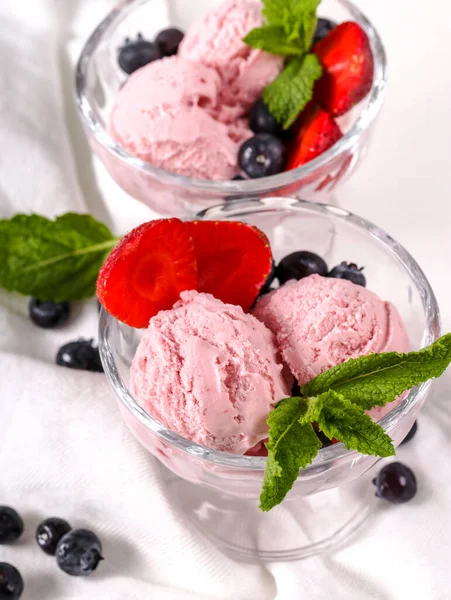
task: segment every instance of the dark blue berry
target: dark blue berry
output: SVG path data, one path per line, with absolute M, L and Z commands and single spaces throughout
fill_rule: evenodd
M 271 286 L 276 276 L 276 265 L 273 259 L 272 264 L 271 271 L 267 278 L 265 283 L 261 290 L 259 295 L 261 296 L 266 294 L 273 290 L 271 290 Z
M 341 264 L 335 267 L 328 273 L 328 277 L 348 280 L 357 285 L 364 287 L 366 287 L 366 278 L 362 272 L 364 267 L 360 268 L 354 263 L 350 263 L 342 262 Z
M 68 343 L 60 348 L 57 354 L 56 361 L 56 365 L 67 367 L 73 369 L 83 370 L 95 372 L 103 372 L 103 368 L 101 362 L 98 348 L 93 346 L 93 340 L 81 340 Z
M 119 48 L 118 60 L 119 66 L 125 73 L 130 74 L 142 67 L 154 61 L 162 58 L 162 55 L 159 46 L 155 43 L 143 39 L 142 35 L 138 34 L 136 41 L 131 41 L 127 38 L 123 47 Z
M 316 434 L 318 438 L 321 442 L 322 444 L 322 448 L 324 448 L 328 447 L 332 445 L 332 441 L 321 431 L 315 431 Z
M 0 506 L 0 544 L 8 544 L 14 542 L 22 535 L 24 528 L 23 520 L 15 510 L 7 506 Z
M 283 171 L 286 160 L 286 151 L 283 142 L 275 136 L 265 133 L 259 133 L 242 144 L 239 153 L 239 163 L 243 172 L 253 179 L 274 175 Z
M 100 561 L 103 560 L 101 542 L 93 532 L 79 528 L 68 533 L 59 541 L 56 551 L 56 557 L 58 565 L 63 571 L 72 576 L 86 576 L 92 573 L 97 567 Z
M 36 532 L 36 540 L 40 548 L 48 555 L 55 555 L 57 545 L 61 538 L 71 530 L 71 527 L 67 521 L 59 518 L 48 518 L 38 525 Z
M 177 54 L 179 46 L 184 37 L 184 33 L 180 30 L 176 28 L 169 28 L 160 32 L 157 36 L 155 42 L 159 48 L 162 56 L 171 56 Z
M 29 315 L 32 322 L 36 325 L 43 328 L 52 328 L 62 324 L 68 320 L 70 313 L 70 305 L 66 302 L 61 303 L 45 302 L 32 298 L 29 303 Z
M 291 396 L 293 397 L 297 397 L 301 395 L 300 388 L 300 386 L 297 380 L 295 380 L 292 387 L 291 392 Z
M 24 583 L 21 574 L 15 567 L 10 564 L 1 562 L 0 565 L 0 600 L 18 600 L 22 595 L 24 588 Z
M 297 251 L 283 258 L 278 265 L 276 275 L 281 285 L 292 279 L 299 280 L 313 274 L 317 274 L 323 276 L 327 275 L 328 269 L 327 265 L 323 259 L 315 253 L 307 251 Z
M 384 466 L 372 483 L 377 487 L 376 496 L 383 498 L 394 504 L 399 504 L 408 502 L 416 495 L 417 489 L 416 477 L 411 469 L 405 465 L 399 462 L 394 462 Z
M 315 45 L 319 41 L 326 37 L 337 25 L 337 23 L 328 19 L 318 18 L 317 26 L 312 45 Z
M 402 445 L 408 442 L 414 437 L 417 432 L 418 427 L 417 422 L 418 421 L 415 421 L 412 427 L 407 435 L 401 443 L 400 445 Z
M 262 98 L 259 98 L 250 110 L 249 119 L 249 126 L 252 131 L 256 133 L 267 133 L 280 136 L 282 132 L 282 128 L 267 107 Z

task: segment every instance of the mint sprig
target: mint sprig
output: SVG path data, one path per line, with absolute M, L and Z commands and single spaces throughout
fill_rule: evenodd
M 269 429 L 268 458 L 260 501 L 262 511 L 268 511 L 281 502 L 292 487 L 299 474 L 299 470 L 311 463 L 321 447 L 312 427 L 313 422 L 330 439 L 335 438 L 340 440 L 348 450 L 355 450 L 364 454 L 386 457 L 396 453 L 391 439 L 378 424 L 373 421 L 364 411 L 392 401 L 406 390 L 432 378 L 440 377 L 451 362 L 451 334 L 447 334 L 423 350 L 406 354 L 390 353 L 374 354 L 350 360 L 319 375 L 309 383 L 301 386 L 301 396 L 285 399 L 278 403 L 270 414 L 268 420 Z
M 404 391 L 432 378 L 441 376 L 451 362 L 451 334 L 446 334 L 431 345 L 419 351 L 402 354 L 392 352 L 371 355 L 349 360 L 345 363 L 332 368 L 324 372 L 308 383 L 301 387 L 301 393 L 306 396 L 316 396 L 332 389 L 367 410 L 375 406 L 383 406 L 387 403 L 393 401 Z
M 297 41 L 297 45 L 302 48 L 304 53 L 309 50 L 317 24 L 316 10 L 321 0 L 264 0 L 263 15 L 269 25 L 278 26 L 283 28 L 287 38 L 292 41 Z
M 263 511 L 268 510 L 281 502 L 297 477 L 301 468 L 305 468 L 314 458 L 321 448 L 321 443 L 310 423 L 300 423 L 308 408 L 306 401 L 300 398 L 293 397 L 283 401 L 279 404 L 277 409 L 270 413 L 268 421 L 270 428 L 270 439 L 267 444 L 268 455 L 260 506 Z
M 267 23 L 259 28 L 255 28 L 244 38 L 244 42 L 252 47 L 287 58 L 284 71 L 264 90 L 263 98 L 270 112 L 286 130 L 290 127 L 313 96 L 314 83 L 322 74 L 322 68 L 318 59 L 314 54 L 309 53 L 317 25 L 316 10 L 321 0 L 264 0 L 263 15 Z
M 287 37 L 284 27 L 268 25 L 261 28 L 254 29 L 243 39 L 249 46 L 260 49 L 273 54 L 285 56 L 303 56 L 305 53 L 303 49 L 297 42 L 297 40 L 291 40 Z
M 43 301 L 52 301 L 56 302 L 80 300 L 94 295 L 96 279 L 100 268 L 111 250 L 118 240 L 107 227 L 90 216 L 73 213 L 67 213 L 53 220 L 37 215 L 19 214 L 10 219 L 0 220 L 0 287 L 22 294 L 36 297 Z
M 270 84 L 265 89 L 263 93 L 263 99 L 272 114 L 284 129 L 289 129 L 296 119 L 299 114 L 311 99 L 313 94 L 313 83 L 322 75 L 322 68 L 317 58 L 314 54 L 308 54 L 301 58 L 290 58 L 283 72 Z

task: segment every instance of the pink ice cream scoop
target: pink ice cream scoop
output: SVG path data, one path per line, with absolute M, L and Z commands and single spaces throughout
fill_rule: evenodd
M 263 26 L 262 5 L 258 0 L 227 0 L 211 10 L 202 18 L 190 27 L 179 49 L 179 55 L 185 59 L 204 64 L 217 70 L 223 81 L 217 115 L 218 120 L 229 123 L 245 115 L 253 104 L 261 95 L 265 87 L 278 76 L 284 65 L 283 57 L 272 55 L 260 50 L 251 48 L 243 42 L 243 38 L 253 29 Z
M 208 294 L 192 291 L 182 293 L 181 299 L 172 310 L 161 312 L 151 319 L 149 326 L 139 346 L 131 367 L 131 390 L 138 402 L 156 419 L 166 427 L 188 439 L 217 450 L 241 454 L 268 436 L 267 417 L 275 402 L 290 395 L 292 378 L 284 373 L 273 335 L 262 323 L 236 306 L 225 304 Z
M 181 175 L 204 179 L 221 180 L 230 179 L 238 173 L 238 152 L 240 143 L 252 134 L 243 124 L 235 124 L 231 129 L 211 116 L 217 109 L 222 81 L 216 70 L 202 64 L 193 63 L 176 56 L 153 62 L 132 74 L 118 94 L 110 119 L 110 133 L 116 142 L 132 154 L 153 165 Z
M 261 298 L 252 313 L 275 334 L 283 359 L 301 385 L 325 370 L 349 359 L 372 353 L 395 351 L 407 353 L 410 349 L 408 336 L 400 315 L 393 304 L 383 301 L 374 293 L 349 281 L 313 275 L 299 281 L 290 281 L 277 290 Z M 378 420 L 393 408 L 393 403 L 383 408 L 376 408 L 369 413 Z

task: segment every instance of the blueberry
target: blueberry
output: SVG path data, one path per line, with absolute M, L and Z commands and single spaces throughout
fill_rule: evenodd
M 282 132 L 282 128 L 274 117 L 270 112 L 267 106 L 264 102 L 262 98 L 259 98 L 250 110 L 249 119 L 249 126 L 252 131 L 256 133 L 266 133 L 280 136 Z
M 23 520 L 15 510 L 7 506 L 0 506 L 0 545 L 14 542 L 22 535 L 24 528 Z
M 157 36 L 155 42 L 160 49 L 160 53 L 164 56 L 171 56 L 177 54 L 179 46 L 184 37 L 184 33 L 180 30 L 176 28 L 169 28 L 160 32 Z
M 261 296 L 266 294 L 273 290 L 270 289 L 270 288 L 276 276 L 276 265 L 273 259 L 272 261 L 272 265 L 271 270 L 268 276 L 264 285 L 261 290 L 259 295 Z
M 322 444 L 322 448 L 324 448 L 328 447 L 332 445 L 332 441 L 321 431 L 315 431 L 316 434 Z
M 61 303 L 45 302 L 32 298 L 29 303 L 29 315 L 32 322 L 36 325 L 42 328 L 52 328 L 62 324 L 68 320 L 70 313 L 70 305 L 66 302 Z
M 11 564 L 0 562 L 0 600 L 18 600 L 22 595 L 24 588 L 24 583 L 20 572 L 13 566 Z
M 103 372 L 103 368 L 101 362 L 98 348 L 93 346 L 93 340 L 86 340 L 80 339 L 80 340 L 68 343 L 60 348 L 57 354 L 56 361 L 56 365 L 67 367 L 73 369 L 83 370 L 95 372 Z
M 297 397 L 301 395 L 300 388 L 300 386 L 297 380 L 295 380 L 292 386 L 291 392 L 291 396 L 293 397 Z
M 408 442 L 414 437 L 416 433 L 418 428 L 417 421 L 415 421 L 412 427 L 407 435 L 401 443 L 400 445 L 402 445 Z
M 337 25 L 337 23 L 328 19 L 318 18 L 317 26 L 312 45 L 314 45 L 321 40 L 327 36 Z
M 410 468 L 399 462 L 394 462 L 384 466 L 372 483 L 377 487 L 376 496 L 383 498 L 394 504 L 399 504 L 408 502 L 416 495 L 417 489 L 416 477 Z
M 143 39 L 142 35 L 138 34 L 136 41 L 131 41 L 127 38 L 124 45 L 119 49 L 118 60 L 119 66 L 125 73 L 130 74 L 142 67 L 163 57 L 157 44 Z
M 273 135 L 265 133 L 259 133 L 242 144 L 239 153 L 239 163 L 241 168 L 249 177 L 254 179 L 274 175 L 283 171 L 286 160 L 286 153 L 284 145 L 282 141 Z
M 68 533 L 59 541 L 56 551 L 56 557 L 58 565 L 63 571 L 72 576 L 86 576 L 92 573 L 97 567 L 100 561 L 103 560 L 101 543 L 97 536 L 92 532 L 84 529 L 78 529 Z
M 313 274 L 317 274 L 322 276 L 326 276 L 328 269 L 327 265 L 323 259 L 315 253 L 307 251 L 297 251 L 283 258 L 279 265 L 278 264 L 276 275 L 281 285 L 287 281 L 292 279 L 299 280 Z
M 36 532 L 36 540 L 40 548 L 48 555 L 55 555 L 57 545 L 61 538 L 71 530 L 71 527 L 67 521 L 59 518 L 48 518 L 38 525 Z
M 328 273 L 328 277 L 348 280 L 357 285 L 364 287 L 366 287 L 366 278 L 362 272 L 364 267 L 359 268 L 356 264 L 343 262 L 341 264 L 335 267 Z

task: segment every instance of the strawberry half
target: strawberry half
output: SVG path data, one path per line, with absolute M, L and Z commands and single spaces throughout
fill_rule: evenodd
M 316 54 L 324 69 L 324 73 L 315 86 L 315 98 L 325 110 L 336 116 L 343 115 L 366 96 L 371 88 L 374 76 L 374 60 L 368 36 L 362 28 L 355 22 L 344 22 L 337 26 L 324 38 L 315 45 L 312 52 Z
M 197 288 L 197 265 L 193 242 L 184 224 L 178 219 L 164 219 L 148 222 L 138 227 L 125 236 L 113 250 L 100 270 L 97 282 L 97 297 L 107 311 L 121 321 L 133 327 L 140 328 L 147 327 L 149 320 L 161 310 L 170 309 L 179 298 L 180 292 Z
M 188 233 L 193 238 L 198 267 L 198 291 L 209 293 L 226 303 L 239 305 L 247 312 L 252 305 L 266 281 L 272 269 L 272 254 L 269 242 L 265 234 L 255 227 L 240 222 L 216 221 L 195 221 L 185 223 Z
M 336 143 L 343 135 L 338 125 L 330 114 L 326 112 L 319 107 L 320 106 L 309 106 L 302 114 L 297 124 L 298 130 L 288 161 L 287 170 L 290 170 L 300 166 L 312 160 L 324 152 Z

